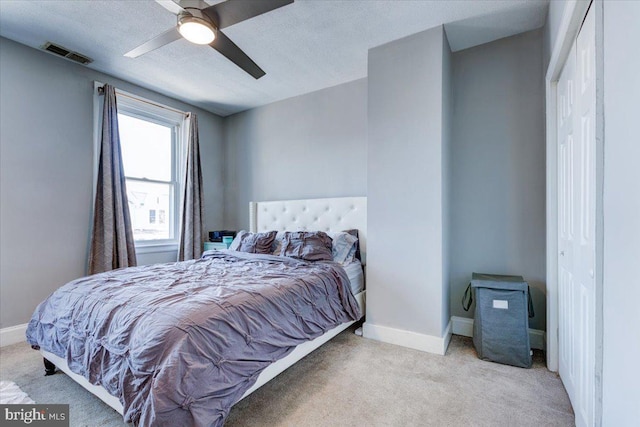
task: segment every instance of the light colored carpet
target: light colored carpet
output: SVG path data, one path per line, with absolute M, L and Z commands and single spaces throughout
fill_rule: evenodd
M 470 338 L 454 336 L 445 357 L 421 352 L 357 337 L 350 328 L 233 407 L 226 426 L 557 426 L 574 426 L 574 417 L 568 397 L 558 376 L 545 368 L 542 353 L 536 351 L 533 369 L 524 369 L 478 360 Z M 38 403 L 70 403 L 71 426 L 123 426 L 122 417 L 60 372 L 45 378 L 40 354 L 23 343 L 0 349 L 0 379 L 14 381 Z
M 0 404 L 31 404 L 35 403 L 32 399 L 17 386 L 14 382 L 8 381 L 0 381 Z

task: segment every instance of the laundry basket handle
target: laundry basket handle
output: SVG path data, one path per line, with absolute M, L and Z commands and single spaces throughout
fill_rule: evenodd
M 529 318 L 533 318 L 535 316 L 533 303 L 529 286 L 528 287 L 528 293 L 527 291 L 528 297 L 528 316 Z
M 471 283 L 469 283 L 468 287 L 467 287 L 462 300 L 462 303 L 463 309 L 468 312 L 473 302 L 473 297 L 471 287 Z

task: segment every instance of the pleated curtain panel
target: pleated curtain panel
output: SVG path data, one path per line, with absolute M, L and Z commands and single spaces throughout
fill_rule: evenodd
M 122 159 L 118 126 L 116 98 L 115 88 L 107 83 L 103 88 L 104 101 L 100 155 L 94 211 L 94 216 L 89 263 L 89 274 L 93 274 L 120 268 L 136 265 L 135 247 L 130 217 Z
M 186 174 L 183 198 L 182 215 L 179 244 L 178 261 L 182 261 L 192 259 L 197 259 L 202 255 L 203 249 L 203 233 L 204 203 L 199 145 L 199 139 L 197 117 L 194 113 L 188 113 L 189 129 L 188 145 L 186 163 Z

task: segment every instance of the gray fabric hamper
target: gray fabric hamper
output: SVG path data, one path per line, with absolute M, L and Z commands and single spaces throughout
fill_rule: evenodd
M 479 358 L 510 365 L 527 368 L 531 368 L 532 362 L 528 326 L 528 318 L 534 314 L 527 283 L 521 276 L 509 276 L 473 273 L 470 285 L 475 295 L 476 305 L 474 319 L 473 341 Z

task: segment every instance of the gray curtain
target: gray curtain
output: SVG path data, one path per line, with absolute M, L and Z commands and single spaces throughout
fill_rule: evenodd
M 178 260 L 180 261 L 199 258 L 202 254 L 203 248 L 203 234 L 204 202 L 202 184 L 202 178 L 199 147 L 199 142 L 197 118 L 196 114 L 189 112 L 189 128 L 188 147 L 186 163 L 186 176 L 184 190 L 182 212 L 182 221 L 180 231 L 180 238 Z
M 102 134 L 94 213 L 93 228 L 89 261 L 89 275 L 124 267 L 136 265 L 135 247 L 131 223 L 121 154 L 118 124 L 115 87 L 106 84 L 103 88 L 104 101 L 102 127 Z

